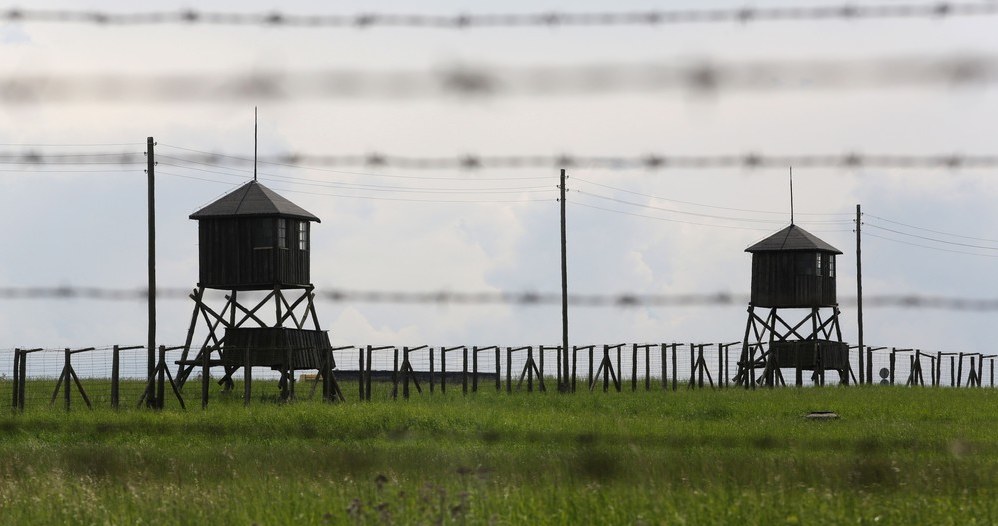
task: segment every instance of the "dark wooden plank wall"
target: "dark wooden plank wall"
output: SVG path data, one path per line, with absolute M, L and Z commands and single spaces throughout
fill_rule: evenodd
M 822 253 L 821 275 L 817 274 L 816 252 L 764 252 L 753 254 L 752 265 L 751 305 L 767 307 L 802 308 L 832 306 L 837 304 L 835 278 L 828 275 L 830 260 L 836 256 L 832 254 Z
M 805 370 L 815 370 L 819 353 L 824 370 L 836 370 L 848 368 L 848 359 L 849 347 L 847 343 L 824 340 L 793 340 L 791 341 L 776 341 L 771 344 L 769 349 L 777 358 L 778 366 L 782 368 L 794 368 L 798 366 Z
M 225 365 L 239 366 L 244 365 L 246 360 L 246 350 L 249 349 L 250 361 L 252 366 L 280 368 L 285 361 L 287 349 L 291 350 L 292 369 L 316 369 L 320 368 L 324 354 L 330 352 L 331 346 L 327 331 L 283 328 L 240 327 L 225 330 L 224 345 L 221 354 L 221 360 Z
M 262 290 L 272 288 L 276 285 L 297 286 L 310 284 L 310 251 L 299 249 L 298 220 L 287 219 L 287 248 L 277 248 L 277 217 L 262 218 L 235 218 L 203 219 L 199 221 L 199 277 L 201 285 L 211 288 L 246 290 Z M 270 248 L 257 247 L 269 243 Z

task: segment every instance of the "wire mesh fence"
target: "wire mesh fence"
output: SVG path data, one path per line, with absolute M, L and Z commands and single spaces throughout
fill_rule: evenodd
M 452 394 L 472 394 L 485 391 L 507 393 L 664 391 L 745 388 L 735 383 L 742 351 L 742 342 L 674 343 L 621 343 L 572 346 L 566 354 L 558 345 L 496 346 L 383 346 L 365 345 L 334 347 L 328 351 L 334 362 L 330 398 L 339 394 L 344 402 Z M 149 353 L 140 345 L 74 349 L 0 349 L 0 362 L 11 365 L 0 376 L 0 400 L 5 411 L 43 407 L 136 408 L 158 401 L 163 408 L 192 407 L 200 401 L 242 403 L 321 399 L 325 393 L 323 367 L 252 367 L 249 379 L 245 369 L 213 359 L 207 363 L 185 358 L 183 346 L 161 347 L 153 354 L 154 382 L 148 383 Z M 848 378 L 819 375 L 808 369 L 803 376 L 803 386 L 838 383 L 938 387 L 995 387 L 995 362 L 998 355 L 871 346 L 850 348 Z M 793 372 L 777 385 L 793 385 Z

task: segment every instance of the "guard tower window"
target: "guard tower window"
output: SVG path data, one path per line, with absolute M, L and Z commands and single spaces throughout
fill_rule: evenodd
M 820 253 L 816 254 L 816 268 L 815 266 L 817 276 L 821 276 L 822 274 L 822 256 Z
M 258 219 L 253 222 L 252 228 L 253 244 L 253 248 L 264 249 L 269 249 L 273 248 L 273 225 L 269 220 L 263 219 Z
M 298 221 L 298 232 L 299 250 L 305 251 L 309 250 L 309 226 L 307 221 Z
M 278 218 L 277 222 L 278 248 L 287 248 L 287 220 L 283 218 Z
M 835 255 L 829 255 L 828 264 L 828 277 L 835 278 Z

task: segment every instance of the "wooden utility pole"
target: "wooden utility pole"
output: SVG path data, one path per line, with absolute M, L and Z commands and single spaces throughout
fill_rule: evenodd
M 563 393 L 568 391 L 568 379 L 570 375 L 569 369 L 568 306 L 567 261 L 566 207 L 566 170 L 561 168 L 560 177 L 560 223 L 561 245 L 561 268 L 562 290 L 562 364 L 564 364 L 564 372 L 560 375 L 563 383 L 560 387 Z
M 861 210 L 861 205 L 857 203 L 856 208 L 855 230 L 856 236 L 856 258 L 857 306 L 858 334 L 859 364 L 860 373 L 859 376 L 859 383 L 863 385 L 864 379 L 864 345 L 863 322 L 862 280 L 861 236 L 862 215 Z M 866 377 L 866 383 L 872 383 L 872 378 Z
M 148 205 L 147 209 L 148 235 L 148 337 L 147 341 L 148 365 L 147 401 L 151 407 L 157 407 L 160 401 L 152 399 L 154 391 L 153 386 L 156 368 L 156 297 L 155 250 L 155 169 L 154 150 L 155 143 L 153 137 L 147 137 L 147 193 Z

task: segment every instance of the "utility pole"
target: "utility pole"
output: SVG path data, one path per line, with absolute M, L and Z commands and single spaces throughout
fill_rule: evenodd
M 158 407 L 161 401 L 153 399 L 155 391 L 153 387 L 155 379 L 156 363 L 156 297 L 155 250 L 155 169 L 154 150 L 155 143 L 153 137 L 147 137 L 147 194 L 148 204 L 147 208 L 148 234 L 148 337 L 147 341 L 148 361 L 147 404 L 152 407 Z
M 561 168 L 560 177 L 560 222 L 561 244 L 561 267 L 562 289 L 562 359 L 563 367 L 561 391 L 568 392 L 570 385 L 567 379 L 570 377 L 568 325 L 568 296 L 567 273 L 567 245 L 566 222 L 566 170 Z
M 868 375 L 864 376 L 864 345 L 863 322 L 862 278 L 861 236 L 862 215 L 861 205 L 857 203 L 856 208 L 855 230 L 856 236 L 856 258 L 857 304 L 858 333 L 859 367 L 859 381 L 862 385 L 865 377 L 868 384 L 872 383 L 872 378 Z

